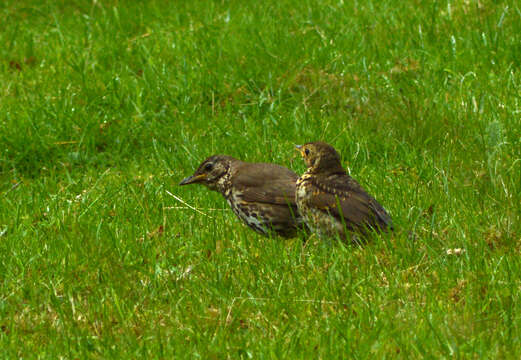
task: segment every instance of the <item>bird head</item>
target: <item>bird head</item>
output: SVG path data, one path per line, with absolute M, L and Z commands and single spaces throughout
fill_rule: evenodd
M 332 146 L 323 142 L 312 142 L 301 145 L 296 145 L 296 148 L 300 153 L 309 171 L 317 173 L 318 172 L 331 172 L 344 171 L 341 165 L 340 156 Z
M 202 162 L 193 175 L 187 177 L 180 182 L 179 185 L 185 185 L 197 183 L 207 186 L 210 190 L 217 190 L 219 179 L 229 172 L 230 164 L 234 158 L 222 155 L 213 155 Z

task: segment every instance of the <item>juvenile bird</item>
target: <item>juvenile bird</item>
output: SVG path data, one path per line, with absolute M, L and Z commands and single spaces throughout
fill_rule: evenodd
M 360 186 L 358 182 L 348 175 L 341 165 L 340 157 L 336 150 L 328 144 L 321 142 L 314 142 L 303 145 L 297 145 L 297 150 L 301 153 L 308 170 L 297 180 L 296 201 L 299 211 L 309 228 L 320 236 L 332 237 L 338 234 L 342 240 L 347 238 L 346 230 L 361 234 L 366 234 L 368 230 L 381 231 L 392 230 L 391 218 L 382 206 Z
M 204 160 L 194 174 L 182 180 L 179 185 L 186 185 L 196 183 L 204 185 L 211 190 L 216 191 L 222 194 L 234 212 L 248 227 L 261 234 L 266 236 L 273 232 L 283 237 L 294 237 L 300 228 L 305 226 L 296 206 L 295 199 L 296 181 L 298 177 L 294 172 L 282 166 L 266 163 L 252 163 L 244 162 L 229 156 L 221 155 L 215 155 Z

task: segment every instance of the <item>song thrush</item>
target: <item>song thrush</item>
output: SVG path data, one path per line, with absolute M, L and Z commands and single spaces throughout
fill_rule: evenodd
M 345 230 L 365 234 L 371 229 L 378 232 L 392 229 L 391 218 L 382 206 L 360 186 L 358 182 L 348 175 L 342 167 L 339 154 L 332 146 L 322 142 L 313 142 L 297 147 L 301 154 L 307 167 L 307 171 L 297 180 L 296 201 L 299 211 L 309 228 L 320 236 L 334 236 L 338 234 L 344 241 L 347 235 Z
M 299 227 L 305 227 L 303 221 L 298 212 L 295 200 L 296 181 L 298 177 L 294 172 L 282 166 L 266 163 L 252 163 L 244 162 L 229 156 L 221 155 L 215 155 L 204 160 L 194 174 L 182 180 L 179 185 L 198 183 L 204 185 L 211 190 L 221 193 L 231 207 L 236 216 L 240 218 L 245 224 L 255 231 L 263 235 L 268 235 L 272 232 L 284 237 L 291 237 L 297 234 Z

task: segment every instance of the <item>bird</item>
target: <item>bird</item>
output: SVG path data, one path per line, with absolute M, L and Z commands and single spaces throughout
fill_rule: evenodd
M 279 165 L 268 163 L 251 163 L 242 161 L 227 155 L 212 155 L 202 162 L 194 174 L 183 179 L 178 185 L 201 184 L 213 191 L 219 192 L 226 200 L 237 217 L 250 228 L 260 234 L 267 236 L 274 234 L 287 238 L 296 236 L 300 229 L 306 229 L 302 217 L 299 215 L 295 201 L 296 182 L 298 175 L 289 169 Z
M 360 242 L 359 234 L 365 237 L 371 230 L 378 232 L 393 230 L 392 220 L 384 208 L 370 195 L 363 189 L 361 185 L 346 172 L 341 164 L 340 155 L 331 145 L 323 142 L 312 142 L 302 145 L 296 145 L 308 169 L 298 179 L 296 185 L 296 202 L 298 210 L 310 230 L 317 234 L 319 238 L 339 236 L 343 241 L 348 241 L 348 233 L 352 242 Z

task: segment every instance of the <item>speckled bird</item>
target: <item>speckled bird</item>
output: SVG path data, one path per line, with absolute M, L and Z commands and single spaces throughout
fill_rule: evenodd
M 347 233 L 352 232 L 364 235 L 371 229 L 378 232 L 393 229 L 391 218 L 383 207 L 370 195 L 343 169 L 339 155 L 335 149 L 327 143 L 319 142 L 313 142 L 295 146 L 302 156 L 307 167 L 307 171 L 297 180 L 296 201 L 299 212 L 310 229 L 321 237 L 332 237 L 339 235 L 341 239 L 347 240 Z M 355 234 L 352 239 L 359 239 Z
M 298 175 L 285 167 L 274 164 L 264 163 L 249 163 L 224 155 L 215 155 L 204 160 L 194 174 L 182 180 L 179 185 L 185 185 L 197 183 L 205 186 L 209 189 L 221 193 L 229 204 L 236 216 L 257 233 L 267 236 L 273 233 L 283 237 L 292 237 L 297 235 L 299 228 L 305 228 L 303 221 L 297 210 L 295 199 L 296 182 Z

